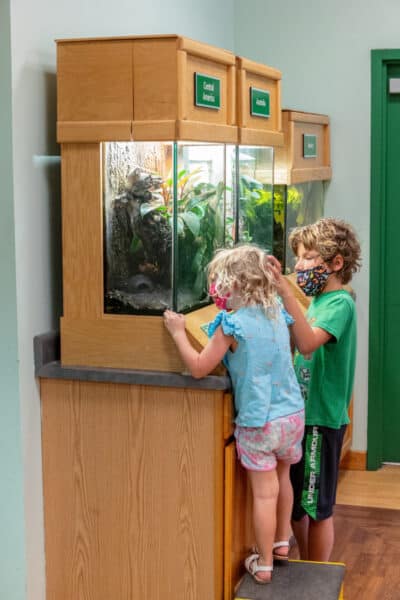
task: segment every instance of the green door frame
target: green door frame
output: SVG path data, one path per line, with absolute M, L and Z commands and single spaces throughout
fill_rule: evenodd
M 387 99 L 387 65 L 394 62 L 400 64 L 400 50 L 393 49 L 371 50 L 371 187 L 370 210 L 370 268 L 369 353 L 368 416 L 368 436 L 367 469 L 374 470 L 381 466 L 383 453 L 383 367 L 384 317 L 382 303 L 382 295 L 386 278 L 385 267 L 385 256 L 382 247 L 382 241 L 385 235 L 386 205 L 386 149 L 387 145 L 386 132 L 387 111 L 386 107 Z

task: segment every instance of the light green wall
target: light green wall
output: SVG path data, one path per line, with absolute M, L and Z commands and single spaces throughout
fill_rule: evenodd
M 282 73 L 283 107 L 329 114 L 331 121 L 331 152 L 333 177 L 327 191 L 326 214 L 341 217 L 352 223 L 361 238 L 363 253 L 363 270 L 354 279 L 359 319 L 358 354 L 355 387 L 353 450 L 366 450 L 368 390 L 367 383 L 368 363 L 369 245 L 370 197 L 370 49 L 375 48 L 399 48 L 400 3 L 395 0 L 385 0 L 382 4 L 372 0 L 338 0 L 334 2 L 279 0 L 235 0 L 235 51 L 280 69 Z
M 1 476 L 0 491 L 0 597 L 9 600 L 22 600 L 25 596 L 26 571 L 25 566 L 24 519 L 23 506 L 23 480 L 19 398 L 17 337 L 16 284 L 14 230 L 12 163 L 10 32 L 9 0 L 0 2 L 0 174 L 1 188 L 0 211 L 0 280 L 1 284 L 0 337 L 0 469 Z

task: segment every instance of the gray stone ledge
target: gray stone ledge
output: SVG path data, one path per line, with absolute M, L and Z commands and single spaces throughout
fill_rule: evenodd
M 41 378 L 48 378 L 100 382 L 123 383 L 137 385 L 145 385 L 212 390 L 231 390 L 231 383 L 228 376 L 208 376 L 201 379 L 196 379 L 189 375 L 156 371 L 152 371 L 106 368 L 77 366 L 62 366 L 60 362 L 60 339 L 59 332 L 53 331 L 34 337 L 34 352 L 35 376 Z

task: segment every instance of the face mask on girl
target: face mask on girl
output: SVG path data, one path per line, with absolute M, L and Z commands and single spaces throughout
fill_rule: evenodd
M 210 284 L 209 290 L 209 294 L 212 299 L 217 307 L 222 310 L 227 310 L 227 305 L 228 299 L 230 296 L 229 292 L 226 296 L 220 296 L 216 290 L 216 283 L 214 282 Z
M 326 266 L 322 265 L 320 265 L 304 270 L 300 270 L 296 272 L 297 283 L 306 296 L 314 296 L 320 293 L 324 288 L 327 282 L 328 277 L 332 272 L 328 270 Z

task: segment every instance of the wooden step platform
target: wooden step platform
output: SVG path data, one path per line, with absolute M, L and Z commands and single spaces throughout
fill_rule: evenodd
M 272 583 L 263 585 L 256 583 L 248 573 L 244 576 L 235 594 L 235 600 L 325 600 L 344 600 L 343 591 L 343 582 L 346 566 L 342 563 L 322 563 L 293 560 L 274 567 Z

